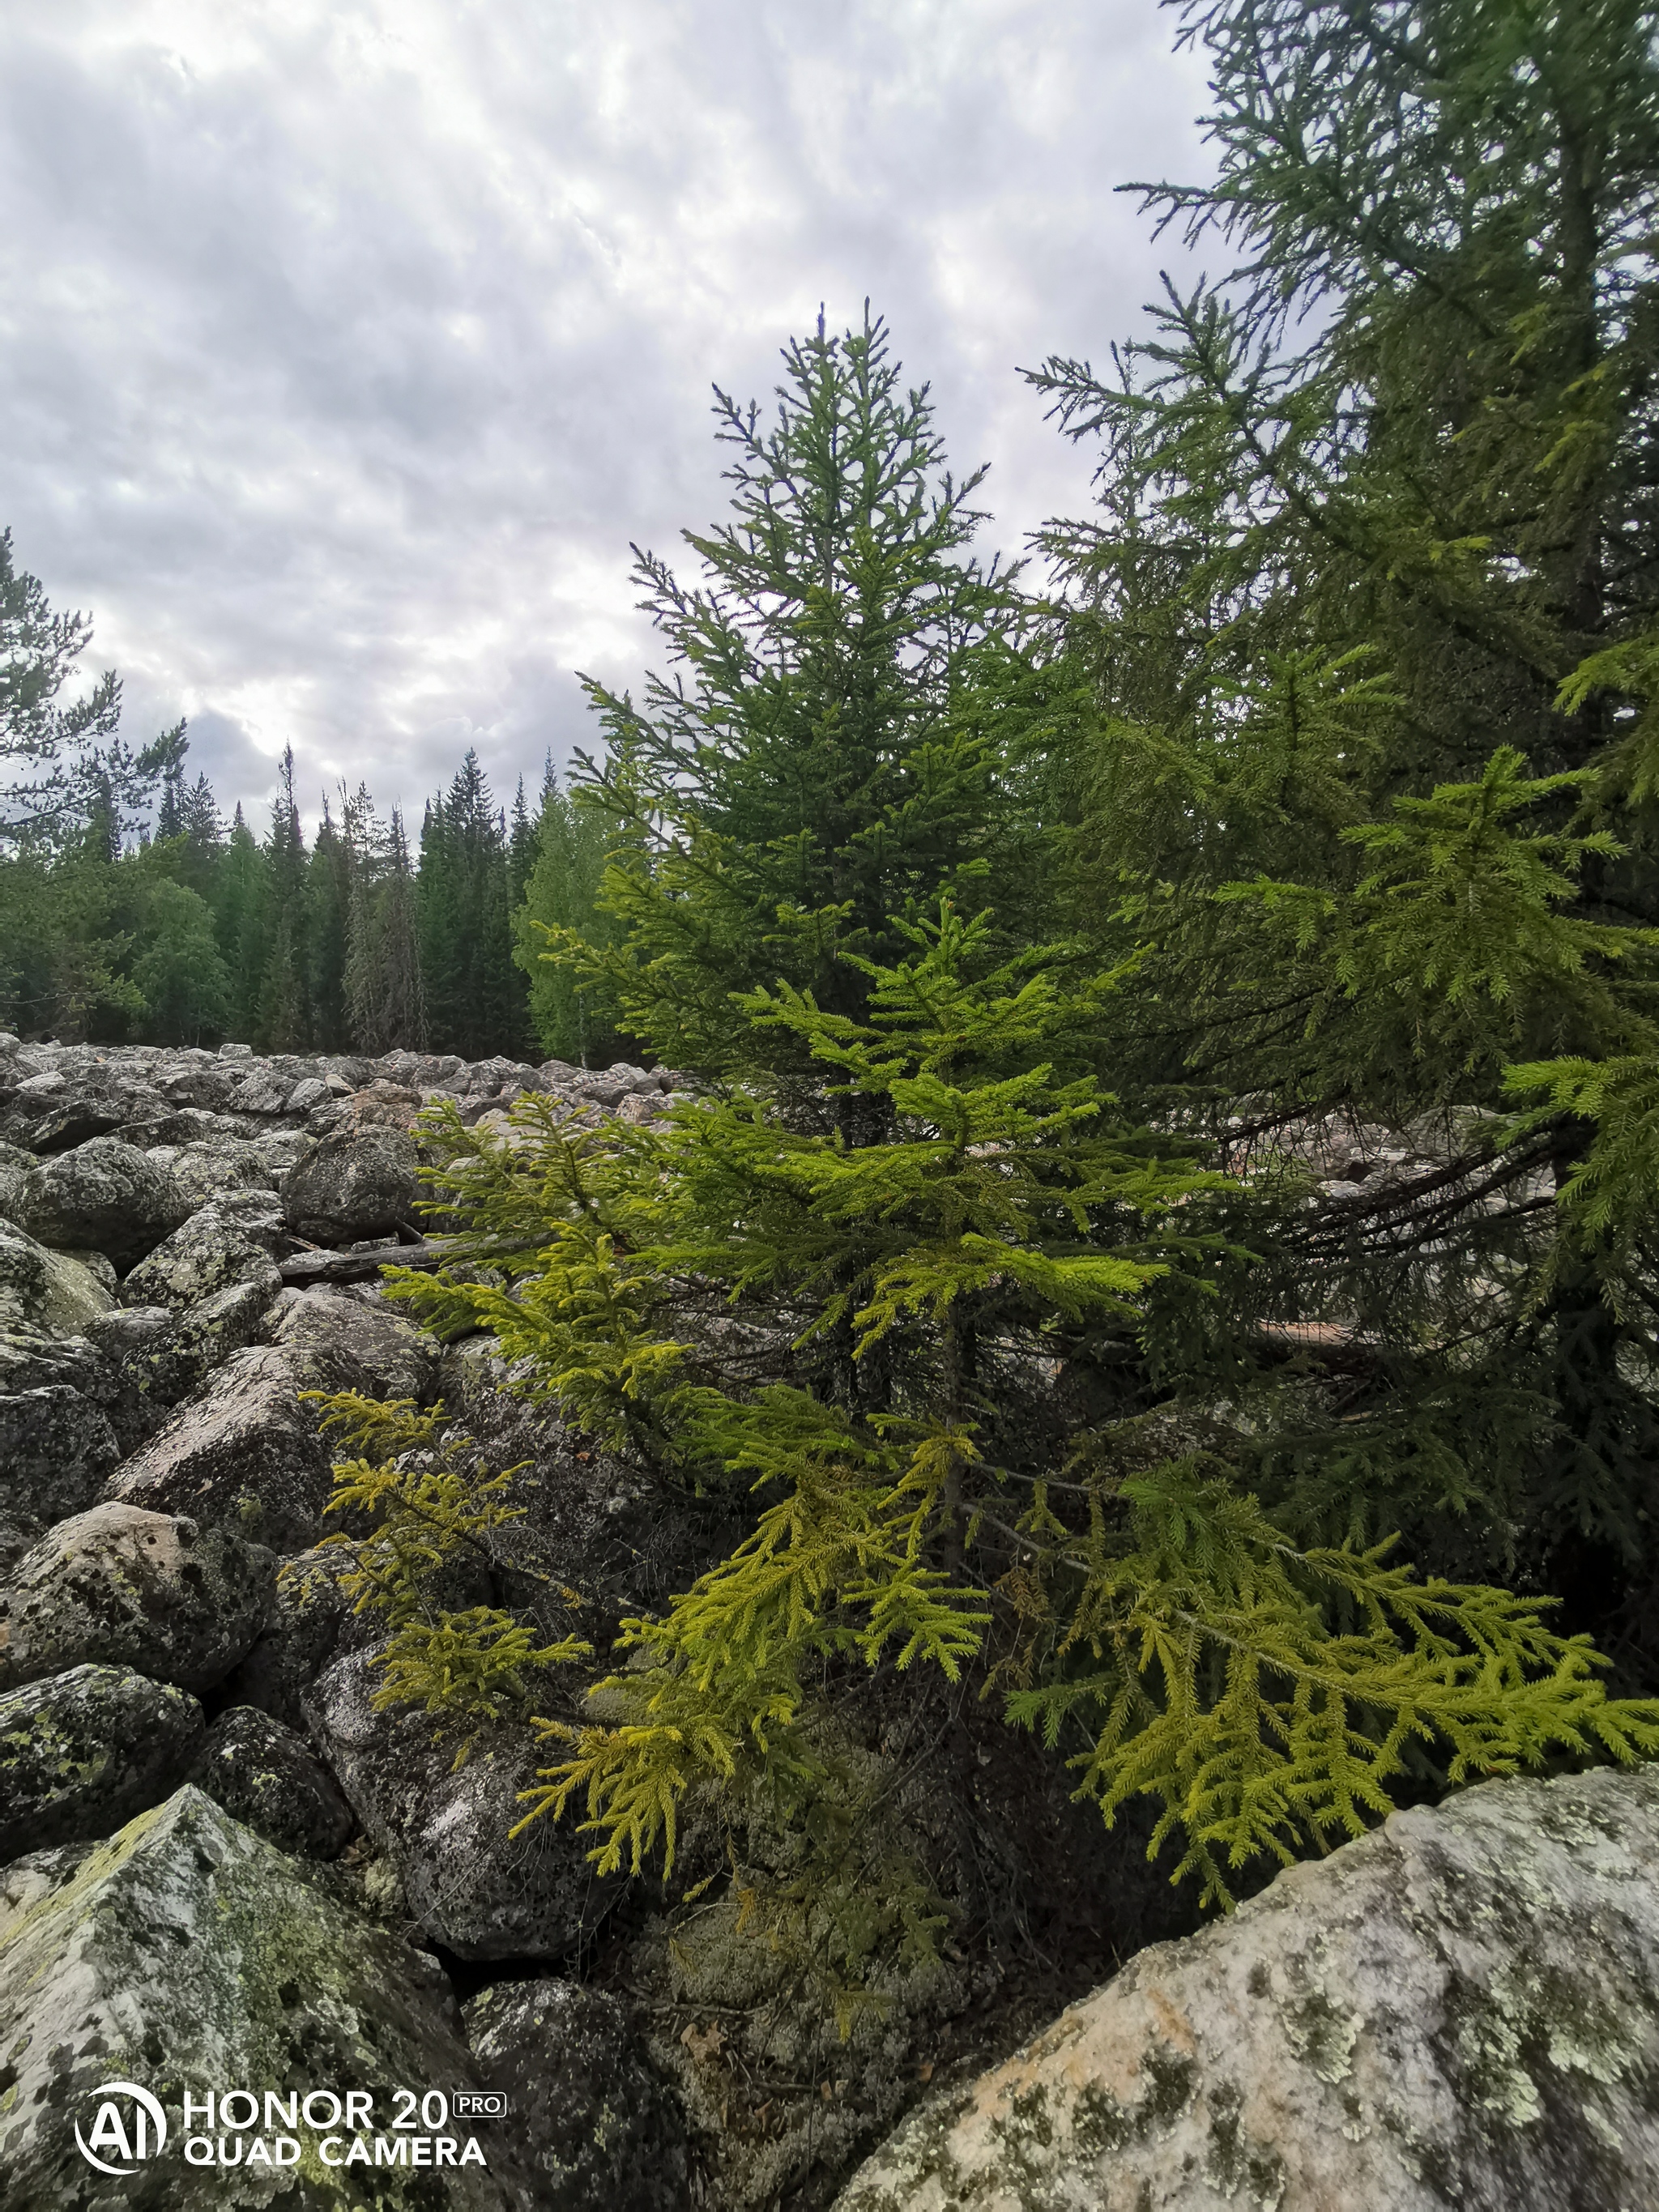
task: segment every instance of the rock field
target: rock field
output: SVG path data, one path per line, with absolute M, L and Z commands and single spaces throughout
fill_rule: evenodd
M 499 1465 L 521 1463 L 526 1539 L 547 1571 L 582 1593 L 595 1637 L 698 1571 L 729 1534 L 519 1401 L 487 1338 L 442 1346 L 380 1297 L 380 1264 L 428 1257 L 416 1209 L 420 1109 L 447 1098 L 468 1124 L 499 1130 L 521 1093 L 546 1093 L 574 1115 L 649 1120 L 676 1087 L 662 1073 L 395 1054 L 378 1060 L 22 1043 L 0 1035 L 0 2209 L 11 2212 L 153 2205 L 549 2207 L 549 2212 L 782 2211 L 1051 2212 L 1076 2208 L 1644 2208 L 1659 2204 L 1659 1794 L 1651 1773 L 1488 1784 L 1279 1877 L 1229 1919 L 1198 1931 L 1130 1836 L 1104 1840 L 1036 1756 L 982 1717 L 960 1717 L 927 1786 L 894 1791 L 895 1818 L 969 1897 L 1001 1889 L 975 1925 L 1024 1928 L 1040 1973 L 988 1939 L 895 1977 L 843 2041 L 801 2007 L 733 1894 L 691 1907 L 651 1881 L 599 1880 L 571 1821 L 507 1838 L 538 1759 L 529 1730 L 507 1725 L 464 1760 L 418 1711 L 373 1708 L 375 1619 L 352 1612 L 329 1534 L 330 1452 L 301 1391 L 337 1389 L 446 1404 Z M 143 2165 L 122 2178 L 89 2163 L 74 2132 L 88 2096 L 108 2081 L 143 2084 L 165 2102 L 202 2087 L 500 2093 L 511 2117 L 477 2126 L 488 2167 L 359 2178 L 307 2152 L 293 2170 Z M 1352 1153 L 1321 1135 L 1315 1170 L 1332 1197 L 1392 1163 L 1380 1132 Z M 483 1569 L 456 1571 L 453 1603 L 514 1602 Z M 688 1880 L 723 1872 L 729 1839 L 688 1842 Z M 879 1723 L 847 1755 L 902 1770 Z

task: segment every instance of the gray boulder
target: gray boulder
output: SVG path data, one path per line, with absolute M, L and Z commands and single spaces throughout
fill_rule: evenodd
M 378 1680 L 369 1652 L 356 1652 L 333 1662 L 301 1700 L 307 1723 L 369 1837 L 396 1863 L 413 1915 L 429 1936 L 461 1959 L 485 1960 L 521 1956 L 556 1961 L 574 1950 L 614 1901 L 621 1884 L 599 1881 L 586 1857 L 588 1844 L 570 1822 L 539 1821 L 514 1841 L 507 1834 L 524 1813 L 518 1798 L 549 1757 L 528 1729 L 504 1725 L 481 1734 L 465 1765 L 455 1771 L 455 1740 L 435 1741 L 431 1717 L 408 1706 L 375 1712 L 371 1699 Z
M 9 1222 L 15 1218 L 28 1173 L 33 1165 L 33 1155 L 24 1148 L 8 1143 L 0 1142 L 0 1218 Z
M 100 1497 L 108 1474 L 121 1456 L 118 1442 L 106 1414 L 71 1386 L 59 1383 L 0 1396 L 0 1514 L 21 1525 L 46 1526 L 87 1510 Z
M 264 1190 L 275 1194 L 272 1173 L 260 1149 L 250 1142 L 216 1135 L 205 1140 L 180 1144 L 169 1163 L 184 1202 L 193 1209 L 233 1192 Z
M 24 1852 L 106 1836 L 177 1789 L 203 1737 L 204 1717 L 195 1697 L 123 1668 L 86 1664 L 0 1695 L 0 1863 Z
M 275 1316 L 270 1333 L 271 1342 L 281 1347 L 348 1358 L 361 1372 L 367 1394 L 384 1398 L 411 1398 L 428 1404 L 435 1395 L 441 1348 L 435 1337 L 399 1317 L 376 1296 L 364 1297 L 347 1291 L 317 1288 L 291 1297 Z
M 65 1386 L 74 1389 L 107 1417 L 123 1453 L 131 1451 L 154 1431 L 159 1417 L 134 1379 L 123 1372 L 118 1361 L 85 1337 L 52 1339 L 32 1334 L 0 1331 L 0 1394 L 18 1395 L 39 1389 Z M 118 1316 L 118 1308 L 88 1322 L 88 1330 L 99 1329 Z
M 283 1561 L 277 1575 L 264 1630 L 227 1681 L 227 1692 L 238 1703 L 258 1708 L 295 1730 L 307 1727 L 302 1699 L 318 1678 L 337 1657 L 375 1646 L 384 1638 L 384 1621 L 370 1609 L 359 1613 L 343 1581 L 357 1564 L 356 1549 L 349 1543 L 327 1540 Z M 489 1601 L 493 1595 L 488 1569 L 481 1560 L 465 1556 L 451 1562 L 424 1585 L 425 1596 L 435 1607 L 455 1611 Z
M 10 1687 L 91 1662 L 123 1665 L 198 1692 L 220 1682 L 252 1644 L 264 1624 L 274 1564 L 269 1553 L 229 1532 L 116 1502 L 106 1502 L 57 1524 L 17 1562 L 0 1594 L 0 1686 Z
M 302 1737 L 268 1714 L 240 1704 L 227 1708 L 211 1725 L 187 1778 L 234 1817 L 289 1854 L 323 1860 L 335 1858 L 352 1833 L 355 1818 L 333 1779 Z
M 837 2212 L 909 2212 L 969 2204 L 1021 2212 L 1119 2205 L 1142 2212 L 1236 2212 L 1244 2203 L 1295 2212 L 1370 2205 L 1408 2212 L 1600 2212 L 1659 2203 L 1659 1769 L 1498 1781 L 1389 1818 L 1379 1832 L 1285 1873 L 1229 1918 L 1177 1943 L 1154 1945 L 1000 2068 L 923 2107 L 860 2171 L 837 2200 Z
M 0 1218 L 0 1328 L 39 1332 L 53 1337 L 82 1334 L 88 1322 L 115 1304 L 114 1295 L 98 1270 L 76 1255 L 49 1250 L 9 1220 Z
M 318 1139 L 297 1161 L 283 1185 L 283 1200 L 285 1219 L 298 1236 L 312 1242 L 336 1245 L 396 1231 L 401 1225 L 413 1225 L 416 1189 L 416 1155 L 414 1139 L 399 1128 L 375 1125 L 334 1132 Z
M 125 1304 L 184 1309 L 231 1286 L 258 1285 L 267 1305 L 282 1286 L 274 1255 L 283 1235 L 275 1193 L 255 1191 L 206 1203 L 131 1270 L 122 1290 Z
M 615 1997 L 562 1979 L 505 1983 L 485 1991 L 463 2008 L 469 2041 L 487 2085 L 505 2094 L 513 2119 L 516 2161 L 528 2187 L 520 2201 L 527 2207 L 556 2206 L 562 2212 L 682 2212 L 690 2196 L 685 2122 L 672 2091 L 658 2075 Z
M 115 1471 L 110 1480 L 110 1495 L 155 1510 L 187 1513 L 207 1524 L 235 1523 L 282 1553 L 304 1549 L 316 1540 L 321 1512 L 332 1491 L 331 1463 L 310 1413 L 297 1397 L 300 1389 L 349 1387 L 341 1368 L 319 1358 L 310 1363 L 257 1345 L 234 1352 L 212 1376 L 204 1396 L 180 1407 L 154 1437 Z
M 246 2088 L 262 2109 L 265 2093 L 366 2092 L 374 2099 L 368 2140 L 380 2131 L 392 2144 L 395 2087 L 469 2089 L 479 2086 L 473 2061 L 447 2021 L 452 2004 L 439 1967 L 343 1901 L 336 1876 L 286 1856 L 188 1785 L 105 1843 L 79 1853 L 41 1852 L 15 1863 L 0 1883 L 0 2042 L 11 2085 L 0 2102 L 0 2166 L 9 2204 L 56 2212 L 107 2212 L 124 2205 L 230 2212 L 279 2203 L 329 2212 L 372 2202 L 380 2212 L 504 2212 L 510 2201 L 494 2172 L 500 2129 L 477 2128 L 477 2152 L 468 2154 L 469 2123 L 446 2126 L 457 2163 L 443 2172 L 403 2165 L 331 2165 L 350 2148 L 353 2131 L 335 2123 L 272 2126 L 298 2140 L 300 2164 L 285 2177 L 261 2163 L 200 2166 L 186 2162 L 183 2099 Z M 106 2082 L 134 2083 L 160 2100 L 167 2124 L 167 2144 L 128 2180 L 106 2183 L 83 2159 L 74 2130 L 92 2130 Z
M 132 1267 L 183 1221 L 186 1211 L 171 1173 L 134 1146 L 112 1137 L 98 1137 L 63 1153 L 37 1162 L 27 1177 L 22 1200 L 23 1227 L 41 1243 L 71 1249 L 89 1247 L 107 1255 L 119 1269 Z

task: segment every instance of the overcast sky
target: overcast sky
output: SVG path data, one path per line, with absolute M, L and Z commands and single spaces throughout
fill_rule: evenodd
M 94 614 L 94 661 L 123 672 L 131 739 L 188 714 L 194 762 L 263 829 L 276 756 L 293 744 L 307 811 L 343 776 L 413 811 L 474 744 L 501 793 L 592 738 L 574 670 L 627 686 L 660 651 L 631 602 L 629 540 L 668 551 L 723 509 L 708 386 L 767 398 L 788 334 L 858 319 L 866 294 L 888 319 L 908 374 L 931 380 L 954 465 L 990 461 L 991 543 L 1012 550 L 1048 514 L 1085 506 L 1088 459 L 1059 439 L 1017 372 L 1054 351 L 1095 356 L 1134 329 L 1174 243 L 1156 246 L 1124 180 L 1206 174 L 1200 65 L 1171 51 L 1172 18 L 1148 0 L 15 0 L 0 12 L 0 183 L 6 210 L 0 314 L 0 520 L 55 603 Z

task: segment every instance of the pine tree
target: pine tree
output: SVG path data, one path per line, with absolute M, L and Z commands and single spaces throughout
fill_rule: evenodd
M 395 809 L 386 830 L 382 833 L 366 791 L 361 791 L 346 816 L 355 860 L 346 976 L 346 997 L 351 1041 L 358 1049 L 376 1054 L 395 1048 L 425 1050 L 428 1040 L 416 890 L 401 816 Z
M 495 1054 L 516 1054 L 525 1045 L 525 988 L 511 957 L 508 850 L 506 827 L 475 750 L 470 749 L 447 794 L 429 803 L 422 831 L 420 874 L 422 957 L 429 1026 L 437 1047 L 477 1060 Z
M 1052 780 L 1073 826 L 1073 914 L 1104 952 L 1138 962 L 1107 1038 L 1116 1080 L 1148 1111 L 1177 1112 L 1259 1164 L 1306 1117 L 1464 1132 L 1458 1156 L 1309 1215 L 1304 1176 L 1287 1171 L 1253 1296 L 1265 1326 L 1319 1324 L 1349 1348 L 1346 1387 L 1258 1371 L 1255 1479 L 1287 1527 L 1362 1529 L 1401 1521 L 1433 1554 L 1563 1591 L 1639 1682 L 1656 1679 L 1650 1488 L 1659 1418 L 1650 1382 L 1659 1353 L 1643 1290 L 1658 1228 L 1630 1162 L 1641 1069 L 1656 1066 L 1654 927 L 1659 907 L 1640 719 L 1659 599 L 1652 466 L 1659 86 L 1650 11 L 1576 3 L 1552 10 L 1197 0 L 1181 12 L 1212 65 L 1219 174 L 1209 188 L 1148 187 L 1152 207 L 1231 258 L 1222 277 L 1164 301 L 1152 341 L 1118 350 L 1111 375 L 1055 359 L 1037 379 L 1071 435 L 1101 442 L 1099 514 L 1047 536 L 1067 580 L 1066 656 L 1097 697 L 1095 736 Z M 1613 1235 L 1607 1197 L 1617 1182 L 1630 1206 Z
M 264 975 L 269 948 L 270 891 L 268 860 L 247 826 L 240 801 L 236 805 L 222 863 L 216 872 L 211 897 L 216 940 L 230 980 L 229 1034 L 239 1041 L 252 1042 L 257 1031 L 259 988 Z
M 349 927 L 359 858 L 347 821 L 337 829 L 328 798 L 325 793 L 321 819 L 307 869 L 306 895 L 308 1021 L 311 1041 L 324 1051 L 342 1051 L 347 1042 L 346 973 Z M 343 810 L 347 805 L 342 787 Z
M 581 1803 L 603 1869 L 673 1850 L 682 1802 L 695 1789 L 793 1800 L 805 1851 L 824 1835 L 811 1801 L 830 1786 L 811 1723 L 842 1669 L 933 1669 L 1002 1696 L 1009 1722 L 1073 1738 L 1077 1784 L 1110 1820 L 1130 1797 L 1152 1796 L 1206 1898 L 1226 1902 L 1239 1869 L 1362 1832 L 1398 1790 L 1597 1753 L 1627 1759 L 1659 1749 L 1659 1703 L 1608 1701 L 1588 1646 L 1551 1632 L 1538 1600 L 1416 1575 L 1381 1544 L 1298 1544 L 1232 1481 L 1236 1433 L 1160 1401 L 1158 1388 L 1247 1255 L 1232 1232 L 1243 1195 L 1182 1139 L 1126 1123 L 1092 1074 L 1073 1074 L 1119 978 L 1068 984 L 1064 948 L 1036 947 L 998 965 L 988 915 L 965 923 L 944 900 L 934 921 L 898 926 L 913 954 L 895 968 L 868 961 L 865 1018 L 833 1014 L 788 983 L 744 997 L 744 1019 L 791 1030 L 837 1086 L 882 1100 L 886 1140 L 859 1146 L 791 1126 L 766 1093 L 738 1088 L 674 1109 L 667 1128 L 571 1132 L 551 1100 L 522 1099 L 511 1146 L 464 1128 L 453 1110 L 428 1130 L 436 1192 L 472 1224 L 453 1273 L 394 1276 L 394 1291 L 446 1330 L 489 1327 L 524 1388 L 665 1480 L 754 1504 L 750 1534 L 659 1617 L 623 1623 L 637 1662 L 603 1685 L 622 1714 L 602 1726 L 542 1725 L 560 1756 L 526 1818 Z M 1075 1433 L 1056 1455 L 1046 1362 L 1086 1332 L 1141 1365 L 1141 1407 Z M 730 1308 L 793 1343 L 788 1380 L 757 1377 L 748 1334 L 717 1326 Z M 465 1624 L 446 1623 L 442 1680 L 464 1677 Z M 401 1671 L 403 1697 L 435 1693 L 437 1674 L 417 1662 Z M 850 1325 L 858 1376 L 818 1356 Z M 391 1437 L 388 1466 L 416 1440 Z
M 267 945 L 257 1003 L 257 1039 L 265 1050 L 281 1052 L 301 1051 L 310 1039 L 310 1015 L 307 984 L 306 848 L 294 788 L 294 761 L 291 745 L 282 757 L 277 794 L 272 805 L 270 827 L 264 849 L 268 893 Z
M 732 450 L 733 519 L 708 534 L 684 533 L 706 580 L 684 586 L 660 557 L 635 550 L 637 581 L 678 671 L 649 678 L 644 707 L 588 681 L 611 750 L 602 767 L 581 756 L 583 787 L 619 832 L 605 902 L 626 925 L 625 949 L 607 951 L 558 939 L 555 948 L 615 993 L 627 1025 L 670 1062 L 714 1069 L 735 1052 L 767 1049 L 799 1065 L 794 1041 L 757 1034 L 732 1016 L 731 994 L 781 975 L 814 991 L 823 1006 L 854 1012 L 866 988 L 848 954 L 877 958 L 894 951 L 896 921 L 945 891 L 982 879 L 998 848 L 1000 787 L 995 752 L 981 727 L 984 692 L 1007 684 L 1021 616 L 1007 576 L 963 555 L 985 517 L 973 502 L 986 472 L 951 478 L 926 389 L 905 389 L 884 325 L 866 313 L 861 329 L 791 343 L 773 427 L 716 388 L 718 437 Z
M 576 804 L 562 788 L 549 761 L 544 774 L 533 862 L 514 915 L 514 957 L 528 978 L 530 1020 L 545 1054 L 583 1066 L 605 1066 L 619 1056 L 618 1012 L 613 992 L 603 980 L 584 979 L 568 964 L 544 957 L 550 932 L 568 931 L 603 951 L 621 934 L 616 918 L 600 909 L 600 890 L 611 839 L 605 817 L 592 806 Z

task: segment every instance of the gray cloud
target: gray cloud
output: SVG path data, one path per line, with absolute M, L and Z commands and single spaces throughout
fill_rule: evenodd
M 0 325 L 0 516 L 56 601 L 95 611 L 97 662 L 120 666 L 135 732 L 190 714 L 194 757 L 231 803 L 262 808 L 283 744 L 293 743 L 307 795 L 343 777 L 414 810 L 472 742 L 501 789 L 589 737 L 574 668 L 635 684 L 653 649 L 628 583 L 629 539 L 666 550 L 724 506 L 707 410 L 709 383 L 766 398 L 783 341 L 826 306 L 838 325 L 872 297 L 913 375 L 930 379 L 957 464 L 992 460 L 993 542 L 1012 549 L 1048 514 L 1084 503 L 1088 462 L 1057 438 L 1015 371 L 1053 349 L 1095 353 L 1135 329 L 1164 258 L 1120 183 L 1147 174 L 1203 173 L 1201 70 L 1170 50 L 1171 18 L 1139 0 L 617 0 L 599 9 L 567 0 L 64 0 L 0 21 L 0 185 L 9 212 Z

